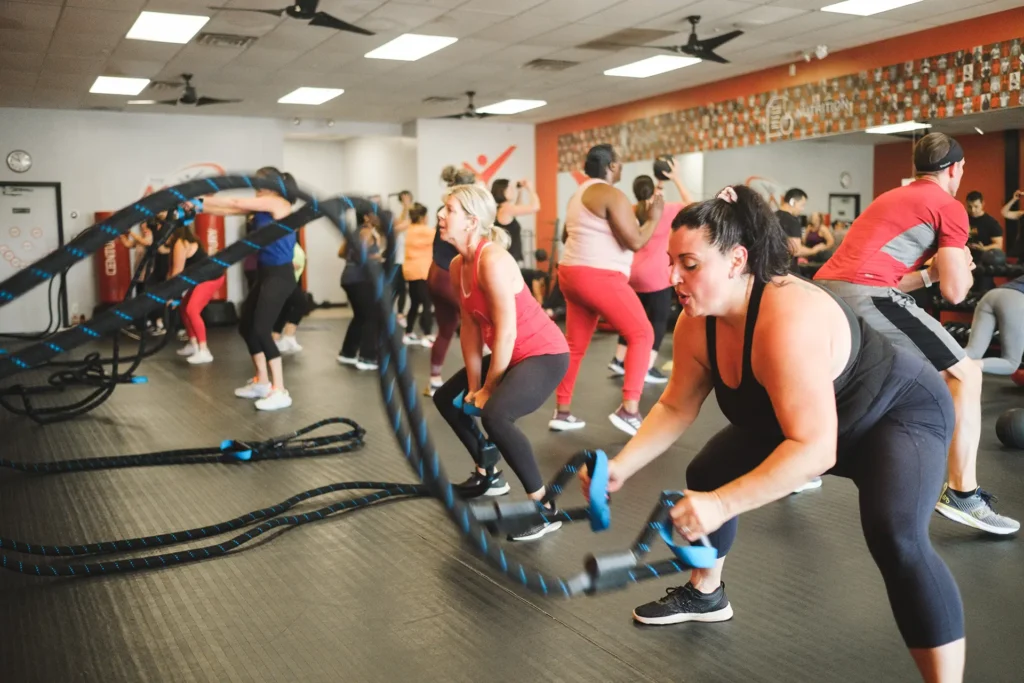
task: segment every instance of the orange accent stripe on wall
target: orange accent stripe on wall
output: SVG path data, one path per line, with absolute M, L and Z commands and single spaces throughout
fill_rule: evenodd
M 558 138 L 564 134 L 638 119 L 786 87 L 832 78 L 909 60 L 921 58 L 1020 36 L 1024 30 L 1024 13 L 1018 8 L 836 52 L 824 60 L 798 64 L 797 76 L 789 77 L 787 64 L 720 81 L 539 124 L 535 131 L 536 161 L 536 183 L 542 206 L 537 218 L 537 244 L 546 244 L 552 239 L 554 222 L 558 215 L 557 198 Z

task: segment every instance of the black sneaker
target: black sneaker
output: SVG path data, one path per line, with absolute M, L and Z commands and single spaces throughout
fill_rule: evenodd
M 653 367 L 647 371 L 645 378 L 645 383 L 654 384 L 662 384 L 667 383 L 668 379 L 661 371 Z
M 561 528 L 563 522 L 556 520 L 539 524 L 515 535 L 509 534 L 507 540 L 515 542 L 529 541 L 538 539 L 549 533 L 556 531 Z M 558 511 L 554 508 L 549 508 L 549 517 L 555 516 Z
M 613 357 L 611 361 L 607 366 L 609 370 L 611 370 L 613 374 L 619 376 L 623 376 L 625 372 L 623 361 L 621 361 Z
M 633 618 L 640 623 L 651 625 L 666 625 L 693 621 L 709 623 L 730 620 L 733 615 L 733 610 L 725 595 L 724 583 L 712 594 L 704 594 L 698 591 L 690 584 L 666 589 L 666 596 L 656 601 L 639 606 L 633 612 Z
M 510 491 L 510 486 L 498 470 L 489 476 L 480 474 L 475 468 L 468 479 L 461 483 L 454 485 L 456 492 L 464 499 L 468 499 L 483 496 L 491 497 L 505 495 Z

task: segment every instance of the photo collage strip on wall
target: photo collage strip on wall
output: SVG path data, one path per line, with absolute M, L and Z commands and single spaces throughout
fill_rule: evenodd
M 613 125 L 575 132 L 559 136 L 559 171 L 568 172 L 581 169 L 588 150 L 597 143 L 613 144 L 624 162 L 648 160 L 662 154 L 675 154 L 758 145 L 777 141 L 819 137 L 912 120 L 927 121 L 1001 109 L 1024 106 L 1021 83 L 1024 60 L 1021 37 L 1016 39 L 901 63 L 853 74 Z

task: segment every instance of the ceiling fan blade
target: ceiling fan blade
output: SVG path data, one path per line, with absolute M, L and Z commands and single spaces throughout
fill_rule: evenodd
M 689 54 L 704 61 L 714 62 L 724 64 L 730 63 L 728 60 L 709 50 L 702 49 L 700 50 L 696 50 Z
M 744 32 L 740 30 L 736 30 L 724 34 L 705 39 L 698 40 L 698 43 L 701 49 L 711 52 L 718 47 L 744 34 Z
M 253 12 L 266 14 L 279 17 L 283 16 L 287 8 L 278 10 L 257 9 L 224 7 L 217 7 L 207 6 L 207 9 L 216 10 L 229 11 Z
M 173 99 L 171 100 L 164 100 L 155 102 L 155 104 L 162 105 L 168 105 L 175 106 L 179 104 L 179 99 Z
M 654 49 L 658 49 L 667 51 L 672 52 L 678 54 L 685 51 L 684 46 L 672 45 L 661 45 L 657 46 L 640 46 Z
M 375 32 L 364 29 L 355 25 L 336 18 L 329 14 L 322 12 L 316 12 L 309 24 L 315 26 L 323 27 L 370 36 L 375 35 Z
M 242 102 L 244 100 L 238 99 L 224 99 L 205 97 L 199 97 L 196 101 L 196 106 L 201 106 L 215 104 L 222 104 Z

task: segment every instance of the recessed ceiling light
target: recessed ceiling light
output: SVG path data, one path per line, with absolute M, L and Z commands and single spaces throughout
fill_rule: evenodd
M 125 104 L 132 105 L 149 105 L 157 103 L 155 100 L 148 100 L 142 99 L 144 100 L 130 100 Z
M 604 75 L 638 78 L 645 78 L 681 68 L 687 67 L 702 62 L 697 58 L 664 55 L 660 55 L 604 71 Z
M 507 115 L 519 113 L 547 105 L 547 102 L 542 100 L 508 99 L 503 101 L 482 107 L 477 108 L 477 112 L 486 114 L 501 115 Z
M 127 95 L 134 96 L 139 94 L 142 90 L 146 88 L 150 81 L 149 79 L 139 78 L 111 77 L 99 76 L 91 87 L 89 93 L 102 94 Z
M 428 55 L 454 44 L 459 39 L 451 37 L 411 34 L 403 34 L 397 38 L 365 54 L 365 58 L 376 59 L 383 59 L 407 61 L 416 61 Z
M 861 16 L 869 16 L 917 3 L 923 0 L 844 0 L 846 1 L 822 7 L 820 11 Z
M 867 128 L 865 132 L 871 134 L 885 134 L 905 132 L 931 128 L 931 124 L 913 121 L 904 122 Z
M 143 11 L 125 37 L 129 39 L 182 44 L 188 43 L 197 32 L 209 21 L 210 17 L 202 16 Z
M 301 87 L 279 99 L 277 103 L 292 104 L 315 105 L 322 104 L 343 94 L 344 90 L 342 89 L 319 88 L 313 87 Z

